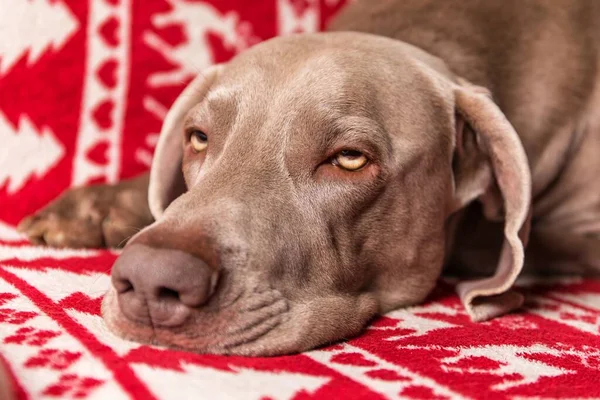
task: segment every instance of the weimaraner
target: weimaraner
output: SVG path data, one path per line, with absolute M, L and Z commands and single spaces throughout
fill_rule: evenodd
M 170 109 L 163 126 L 150 174 L 118 184 L 73 189 L 19 226 L 33 242 L 62 247 L 118 246 L 130 239 L 112 269 L 112 286 L 102 302 L 105 321 L 115 333 L 133 340 L 201 352 L 248 355 L 273 355 L 297 352 L 358 334 L 375 315 L 424 301 L 445 268 L 466 276 L 456 287 L 468 314 L 479 322 L 521 307 L 524 297 L 511 287 L 524 266 L 531 272 L 592 274 L 600 271 L 600 2 L 596 0 L 358 0 L 345 8 L 326 33 L 292 35 L 260 43 L 227 63 L 210 67 L 189 84 Z

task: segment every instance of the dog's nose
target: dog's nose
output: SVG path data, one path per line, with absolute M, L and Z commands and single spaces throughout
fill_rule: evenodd
M 214 271 L 202 260 L 188 253 L 178 250 L 153 248 L 145 245 L 135 244 L 126 248 L 113 266 L 112 275 L 112 283 L 118 294 L 118 301 L 121 310 L 126 317 L 139 323 L 171 327 L 183 324 L 191 313 L 191 309 L 201 306 L 206 303 L 214 291 L 217 281 L 218 273 Z

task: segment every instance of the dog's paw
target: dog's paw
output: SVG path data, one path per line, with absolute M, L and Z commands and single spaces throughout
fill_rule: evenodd
M 126 183 L 114 185 L 99 185 L 76 188 L 67 191 L 43 209 L 35 214 L 24 219 L 18 226 L 19 231 L 27 235 L 32 243 L 57 247 L 84 248 L 115 247 L 122 247 L 131 236 L 144 227 L 150 224 L 153 220 L 147 205 L 146 191 Z

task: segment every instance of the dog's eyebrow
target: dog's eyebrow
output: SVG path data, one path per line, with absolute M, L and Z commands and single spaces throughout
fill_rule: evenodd
M 356 144 L 366 145 L 379 156 L 387 155 L 391 150 L 391 143 L 382 126 L 371 118 L 356 116 L 345 116 L 337 118 L 333 124 L 333 129 L 328 130 L 325 135 L 325 139 L 330 146 L 334 143 L 341 141 L 348 142 L 349 145 Z
M 184 121 L 184 127 L 197 126 L 204 126 L 209 125 L 213 127 L 217 127 L 225 132 L 230 131 L 232 126 L 235 122 L 238 112 L 238 106 L 235 94 L 233 89 L 223 88 L 218 88 L 208 92 L 207 96 L 188 114 Z
M 188 114 L 185 118 L 182 126 L 186 129 L 197 126 L 198 124 L 198 120 L 197 111 L 195 111 L 188 113 Z

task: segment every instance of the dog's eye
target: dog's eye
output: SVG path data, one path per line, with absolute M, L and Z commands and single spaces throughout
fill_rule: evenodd
M 333 164 L 342 168 L 349 171 L 356 171 L 360 169 L 365 166 L 368 162 L 368 158 L 362 153 L 358 151 L 352 150 L 343 150 L 335 156 L 332 161 Z
M 203 151 L 207 148 L 208 142 L 207 144 L 208 139 L 206 134 L 203 132 L 199 130 L 193 130 L 190 135 L 190 142 L 194 151 L 198 153 Z

